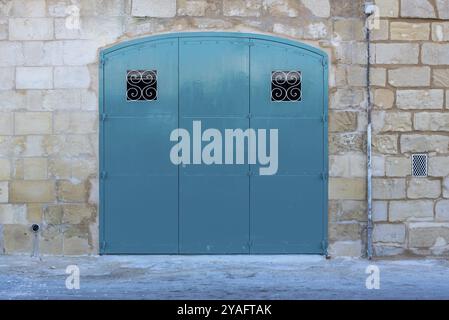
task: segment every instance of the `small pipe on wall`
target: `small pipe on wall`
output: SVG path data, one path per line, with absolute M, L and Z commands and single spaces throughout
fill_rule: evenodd
M 367 250 L 366 254 L 368 259 L 371 260 L 373 256 L 373 242 L 372 238 L 373 230 L 372 207 L 372 117 L 371 112 L 372 108 L 371 95 L 370 70 L 371 65 L 370 64 L 371 57 L 370 36 L 371 30 L 374 25 L 372 19 L 376 11 L 376 6 L 371 2 L 365 3 L 366 27 L 367 57 L 366 79 L 367 101 Z

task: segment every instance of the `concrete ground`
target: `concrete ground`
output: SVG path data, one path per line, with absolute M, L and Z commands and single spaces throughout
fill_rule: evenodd
M 370 261 L 359 259 L 337 259 L 327 260 L 318 256 L 133 256 L 51 257 L 33 258 L 26 256 L 0 256 L 0 299 L 449 299 L 449 260 L 389 260 Z M 66 288 L 66 269 L 67 265 L 78 265 L 80 272 L 80 290 Z M 368 274 L 364 273 L 370 264 L 378 267 L 380 271 L 380 289 L 367 290 L 365 284 Z

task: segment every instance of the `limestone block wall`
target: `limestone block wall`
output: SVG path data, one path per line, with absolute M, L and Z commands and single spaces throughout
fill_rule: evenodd
M 331 254 L 359 256 L 364 253 L 366 217 L 366 48 L 362 0 L 0 0 L 0 254 L 30 254 L 33 248 L 32 223 L 38 223 L 43 227 L 39 237 L 39 250 L 42 255 L 98 254 L 98 54 L 100 49 L 133 38 L 160 33 L 190 31 L 233 31 L 271 34 L 305 42 L 324 50 L 330 55 L 329 128 L 329 234 Z M 379 255 L 447 255 L 449 251 L 449 134 L 449 0 L 376 0 L 380 10 L 379 28 L 373 31 L 371 82 L 375 109 L 373 113 L 375 253 Z M 429 152 L 429 178 L 410 178 L 410 155 L 415 152 Z

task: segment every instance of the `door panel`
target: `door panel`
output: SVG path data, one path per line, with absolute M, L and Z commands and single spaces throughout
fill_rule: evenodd
M 102 170 L 108 174 L 102 181 L 104 198 L 103 209 L 107 214 L 104 218 L 103 238 L 106 244 L 103 253 L 129 254 L 148 253 L 178 253 L 178 169 L 170 161 L 169 155 L 170 147 L 169 137 L 172 130 L 178 127 L 177 89 L 178 67 L 178 43 L 175 39 L 148 43 L 138 48 L 123 49 L 108 56 L 104 68 L 104 112 L 107 116 L 102 123 L 103 137 L 103 155 Z M 158 100 L 148 101 L 128 101 L 126 97 L 127 74 L 128 70 L 157 70 Z
M 250 204 L 251 253 L 323 253 L 324 225 L 323 205 L 326 183 L 322 178 L 325 166 L 323 117 L 325 113 L 323 101 L 323 77 L 321 57 L 304 50 L 291 46 L 262 40 L 254 40 L 251 49 L 250 71 L 251 86 L 250 107 L 252 116 L 250 124 L 253 129 L 277 129 L 279 138 L 278 170 L 275 175 L 259 176 L 259 165 L 252 165 Z M 271 101 L 271 78 L 274 71 L 300 71 L 302 76 L 301 87 L 301 101 Z
M 244 130 L 248 128 L 249 94 L 249 56 L 248 41 L 244 39 L 216 39 L 203 38 L 199 39 L 181 39 L 180 45 L 180 126 L 192 133 L 192 121 L 201 121 L 202 129 L 215 128 L 224 133 L 224 129 L 240 128 Z M 180 210 L 180 253 L 249 253 L 249 190 L 248 165 L 202 165 L 180 166 L 180 188 L 179 192 Z M 208 142 L 202 142 L 203 148 Z

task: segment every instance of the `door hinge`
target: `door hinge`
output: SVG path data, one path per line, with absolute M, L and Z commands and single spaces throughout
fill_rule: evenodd
M 105 64 L 107 60 L 107 58 L 102 55 L 100 58 L 100 64 L 102 68 Z
M 100 179 L 104 180 L 105 179 L 107 178 L 107 172 L 106 171 L 102 171 L 100 174 Z
M 107 114 L 103 113 L 100 115 L 100 119 L 103 123 L 107 118 Z
M 103 253 L 106 248 L 106 241 L 102 241 L 100 245 L 101 246 L 101 250 Z
M 323 252 L 323 254 L 327 257 L 325 258 L 329 258 L 328 248 L 328 244 L 327 240 L 323 239 L 325 240 L 322 240 L 321 244 L 321 248 Z
M 328 63 L 326 58 L 323 57 L 322 60 L 322 66 L 325 67 L 326 67 Z
M 329 177 L 329 176 L 328 172 L 324 172 L 322 173 L 321 174 L 321 179 L 327 181 Z
M 325 114 L 323 114 L 322 117 L 322 119 L 321 119 L 323 123 L 327 123 L 328 119 L 327 115 Z

